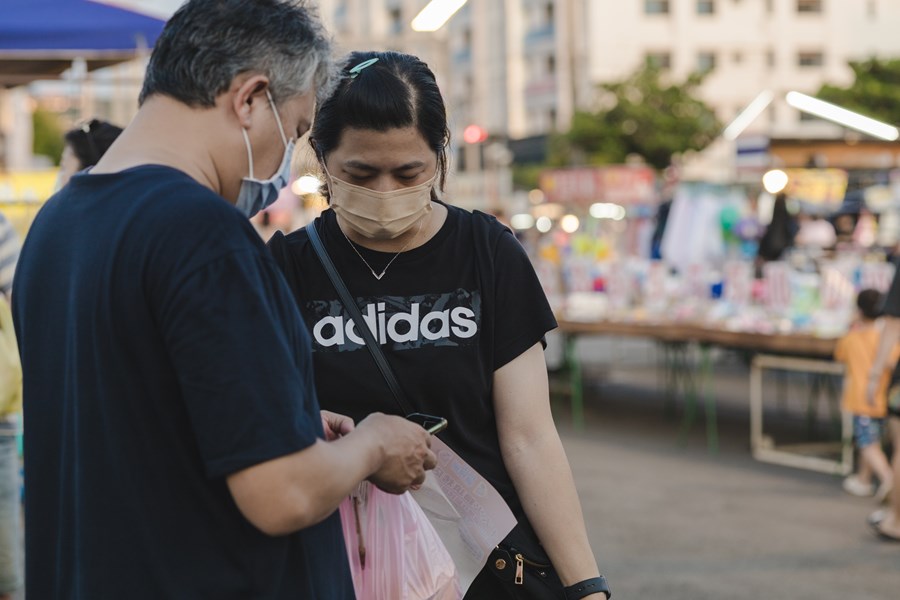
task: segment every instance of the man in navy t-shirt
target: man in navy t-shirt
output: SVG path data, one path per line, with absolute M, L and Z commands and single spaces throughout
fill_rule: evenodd
M 46 599 L 344 599 L 354 597 L 336 506 L 363 478 L 395 493 L 421 481 L 435 461 L 424 429 L 401 418 L 376 415 L 355 426 L 347 418 L 320 412 L 314 390 L 308 335 L 279 270 L 245 217 L 270 203 L 286 180 L 293 140 L 308 128 L 315 92 L 330 86 L 330 45 L 317 19 L 295 1 L 190 0 L 168 23 L 153 51 L 136 118 L 92 171 L 78 175 L 41 210 L 24 245 L 15 282 L 14 313 L 24 372 L 26 491 L 26 588 L 31 597 Z

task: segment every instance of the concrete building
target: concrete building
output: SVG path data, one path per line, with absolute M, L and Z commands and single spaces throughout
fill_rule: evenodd
M 762 90 L 771 90 L 777 99 L 762 120 L 750 129 L 763 130 L 774 136 L 834 136 L 834 128 L 821 121 L 807 120 L 784 102 L 784 93 L 793 90 L 814 94 L 823 83 L 848 84 L 853 80 L 847 61 L 875 57 L 900 57 L 900 37 L 895 34 L 900 20 L 900 3 L 890 0 L 648 0 L 621 3 L 611 0 L 586 0 L 583 23 L 594 35 L 586 35 L 589 58 L 584 78 L 590 84 L 622 78 L 649 59 L 670 70 L 673 80 L 680 81 L 694 71 L 710 71 L 701 89 L 703 99 L 715 109 L 722 122 L 729 122 Z M 559 98 L 560 106 L 590 99 L 586 89 L 575 99 L 561 86 Z

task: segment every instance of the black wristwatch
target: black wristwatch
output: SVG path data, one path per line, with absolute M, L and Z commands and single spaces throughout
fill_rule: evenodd
M 603 592 L 608 600 L 611 598 L 611 592 L 606 577 L 600 576 L 585 580 L 564 588 L 564 591 L 566 600 L 578 600 L 592 594 Z

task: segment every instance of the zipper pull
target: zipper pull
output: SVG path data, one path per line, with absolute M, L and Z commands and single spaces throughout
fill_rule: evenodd
M 524 562 L 523 557 L 520 553 L 515 555 L 516 561 L 515 585 L 523 585 L 524 575 Z

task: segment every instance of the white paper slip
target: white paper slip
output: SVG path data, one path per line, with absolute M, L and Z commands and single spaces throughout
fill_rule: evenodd
M 464 595 L 474 579 L 484 566 L 490 553 L 506 536 L 516 524 L 517 520 L 497 490 L 475 470 L 438 438 L 434 438 L 431 446 L 437 457 L 437 467 L 427 475 L 424 485 L 412 494 L 421 507 L 456 563 L 461 591 Z

